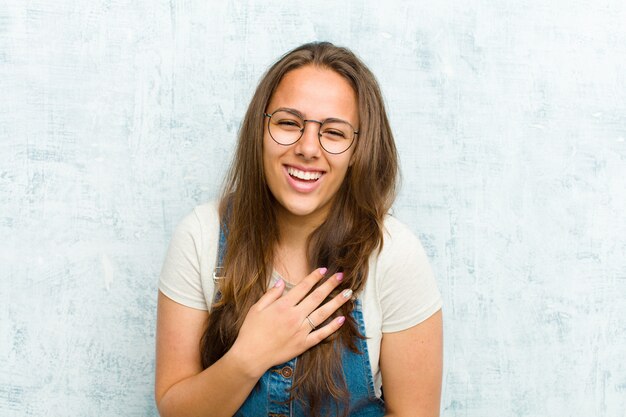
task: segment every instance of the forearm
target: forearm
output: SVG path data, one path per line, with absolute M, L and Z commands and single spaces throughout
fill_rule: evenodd
M 196 417 L 200 415 L 210 417 L 232 416 L 242 405 L 260 377 L 250 372 L 249 369 L 236 353 L 231 350 L 213 365 L 199 373 L 175 384 L 168 389 L 157 404 L 159 412 L 162 417 Z
M 339 294 L 321 307 L 316 308 L 341 281 L 342 274 L 335 274 L 335 279 L 329 279 L 307 296 L 317 281 L 323 278 L 326 270 L 321 268 L 314 271 L 282 298 L 284 281 L 280 281 L 263 295 L 250 309 L 232 347 L 223 357 L 203 371 L 199 360 L 201 354 L 198 341 L 202 336 L 207 316 L 206 312 L 183 306 L 160 294 L 157 333 L 157 354 L 155 384 L 155 394 L 158 410 L 162 417 L 232 416 L 242 405 L 258 381 L 271 366 L 288 361 L 314 346 L 339 329 L 344 321 L 338 318 L 314 330 L 304 318 L 317 313 L 316 322 L 321 323 L 350 298 Z

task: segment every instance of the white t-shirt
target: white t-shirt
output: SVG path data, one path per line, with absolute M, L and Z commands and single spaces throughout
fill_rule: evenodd
M 381 377 L 379 365 L 380 346 L 383 333 L 395 332 L 407 329 L 425 320 L 441 308 L 442 300 L 426 255 L 420 242 L 408 228 L 392 216 L 386 216 L 384 223 L 384 242 L 382 251 L 373 253 L 369 261 L 369 273 L 364 289 L 357 297 L 361 300 L 369 357 L 377 395 L 381 395 Z M 159 282 L 159 290 L 169 298 L 183 305 L 200 310 L 208 310 L 214 296 L 213 274 L 217 257 L 219 234 L 218 204 L 213 202 L 198 206 L 179 223 L 172 238 L 162 270 Z

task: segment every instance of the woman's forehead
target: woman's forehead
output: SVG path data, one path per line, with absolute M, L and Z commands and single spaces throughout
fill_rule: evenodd
M 306 66 L 288 72 L 279 83 L 270 100 L 268 111 L 272 112 L 279 107 L 297 110 L 305 118 L 315 119 L 338 118 L 347 120 L 354 124 L 358 123 L 358 105 L 355 91 L 347 80 L 335 71 L 329 69 L 311 66 Z

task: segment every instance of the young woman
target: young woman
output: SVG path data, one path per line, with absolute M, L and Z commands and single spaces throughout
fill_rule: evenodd
M 418 240 L 405 226 L 387 214 L 394 197 L 397 173 L 397 155 L 379 87 L 373 75 L 352 52 L 326 42 L 303 45 L 286 54 L 264 74 L 249 106 L 239 134 L 238 147 L 220 203 L 200 205 L 179 224 L 171 243 L 160 278 L 157 333 L 156 400 L 161 416 L 281 416 L 285 415 L 439 416 L 442 364 L 442 337 L 441 300 L 428 261 Z

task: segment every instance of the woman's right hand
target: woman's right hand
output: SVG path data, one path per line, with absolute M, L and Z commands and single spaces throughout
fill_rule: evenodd
M 314 271 L 289 291 L 286 295 L 281 297 L 285 288 L 285 282 L 280 280 L 261 297 L 250 309 L 229 354 L 235 355 L 250 375 L 259 378 L 271 367 L 285 362 L 299 355 L 322 341 L 340 328 L 346 318 L 342 316 L 336 318 L 326 325 L 313 329 L 309 319 L 316 327 L 327 319 L 352 296 L 352 290 L 345 290 L 326 303 L 320 306 L 329 294 L 340 284 L 343 277 L 342 273 L 335 274 L 308 295 L 313 286 L 325 276 L 326 268 L 321 268 Z

